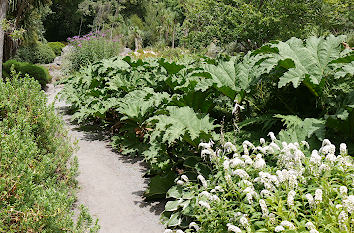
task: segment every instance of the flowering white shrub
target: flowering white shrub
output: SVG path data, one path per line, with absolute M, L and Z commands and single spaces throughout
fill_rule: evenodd
M 220 148 L 214 148 L 214 143 L 200 143 L 202 158 L 208 161 L 215 170 L 208 178 L 199 175 L 196 182 L 190 182 L 190 177 L 182 176 L 183 184 L 170 190 L 170 197 L 174 197 L 180 204 L 170 212 L 166 209 L 165 214 L 178 217 L 179 221 L 175 226 L 189 232 L 218 232 L 284 232 L 288 231 L 297 232 L 354 232 L 354 193 L 353 189 L 354 181 L 354 167 L 353 160 L 347 153 L 346 144 L 341 144 L 337 154 L 336 147 L 326 138 L 318 150 L 309 151 L 307 142 L 293 143 L 279 142 L 271 132 L 271 143 L 266 143 L 264 139 L 260 140 L 261 146 L 256 147 L 246 140 L 241 147 L 228 142 Z M 193 227 L 183 227 L 183 222 L 193 221 Z M 172 193 L 181 193 L 176 196 Z

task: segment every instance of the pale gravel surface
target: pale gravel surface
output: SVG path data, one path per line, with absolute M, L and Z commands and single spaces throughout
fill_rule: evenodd
M 99 223 L 101 227 L 100 233 L 160 233 L 164 231 L 164 227 L 159 220 L 159 215 L 163 208 L 163 203 L 147 203 L 143 201 L 142 195 L 147 185 L 147 180 L 142 177 L 146 169 L 140 159 L 134 159 L 120 155 L 112 151 L 108 139 L 101 130 L 96 130 L 89 127 L 84 130 L 75 125 L 70 122 L 70 116 L 66 114 L 67 105 L 61 101 L 55 101 L 55 106 L 58 112 L 66 122 L 70 135 L 78 140 L 79 151 L 76 153 L 79 163 L 79 173 L 78 180 L 80 188 L 78 195 L 78 205 L 83 204 L 87 206 L 92 216 L 99 218 Z M 55 97 L 62 87 L 49 84 L 47 90 L 48 100 L 50 103 L 54 101 Z

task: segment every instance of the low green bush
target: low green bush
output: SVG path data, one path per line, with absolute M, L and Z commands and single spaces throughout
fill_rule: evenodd
M 52 49 L 56 56 L 60 56 L 61 55 L 62 49 L 66 46 L 63 43 L 59 42 L 48 42 L 48 46 Z
M 43 90 L 47 83 L 51 82 L 51 78 L 46 68 L 41 66 L 32 64 L 25 62 L 19 62 L 15 60 L 10 60 L 3 64 L 4 76 L 4 77 L 8 77 L 11 72 L 11 67 L 13 66 L 16 72 L 20 72 L 22 77 L 23 77 L 27 74 L 31 77 L 32 77 L 39 82 Z
M 88 229 L 94 224 L 92 218 L 87 214 L 87 210 L 83 207 L 77 224 L 73 221 L 74 212 L 72 207 L 76 199 L 75 194 L 77 181 L 75 179 L 77 172 L 77 158 L 72 158 L 73 150 L 72 143 L 68 137 L 62 120 L 56 115 L 53 105 L 47 106 L 45 93 L 40 90 L 39 84 L 30 78 L 20 78 L 18 74 L 12 73 L 11 78 L 5 81 L 0 78 L 0 201 L 0 232 L 89 232 L 93 232 L 99 228 L 95 223 L 92 229 Z
M 54 52 L 51 47 L 47 44 L 42 43 L 38 42 L 37 44 L 28 46 L 20 47 L 14 57 L 14 59 L 22 62 L 27 62 L 35 64 L 39 63 L 42 64 L 47 64 L 53 62 L 56 56 Z

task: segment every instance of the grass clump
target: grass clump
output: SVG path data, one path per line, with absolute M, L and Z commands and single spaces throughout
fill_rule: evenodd
M 0 80 L 0 214 L 0 232 L 80 232 L 95 231 L 99 228 L 86 213 L 79 215 L 86 218 L 78 225 L 73 222 L 73 205 L 76 199 L 75 192 L 77 183 L 75 179 L 77 172 L 77 160 L 71 158 L 74 150 L 65 130 L 62 120 L 56 116 L 53 105 L 47 106 L 45 93 L 40 90 L 40 85 L 29 77 L 21 78 L 13 72 L 10 79 Z M 95 225 L 90 229 L 91 224 Z

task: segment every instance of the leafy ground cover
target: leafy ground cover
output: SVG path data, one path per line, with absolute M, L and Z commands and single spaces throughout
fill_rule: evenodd
M 215 153 L 209 143 L 215 140 L 221 148 L 229 141 L 232 151 L 249 156 L 246 152 L 237 152 L 237 147 L 231 145 L 242 145 L 245 139 L 254 143 L 245 144 L 256 148 L 262 144 L 258 139 L 267 135 L 269 131 L 276 132 L 277 138 L 272 134 L 273 145 L 280 148 L 269 153 L 262 147 L 260 155 L 251 153 L 252 163 L 262 159 L 269 167 L 264 171 L 273 176 L 277 169 L 291 169 L 278 164 L 277 156 L 290 145 L 296 145 L 289 153 L 305 154 L 301 158 L 305 171 L 301 171 L 309 180 L 313 174 L 308 172 L 309 150 L 321 147 L 322 141 L 326 138 L 337 144 L 341 142 L 347 143 L 349 151 L 353 149 L 354 98 L 353 85 L 353 51 L 344 47 L 345 36 L 323 38 L 311 37 L 306 40 L 293 38 L 285 42 L 277 41 L 265 45 L 244 55 L 231 57 L 188 59 L 177 62 L 170 62 L 162 58 L 134 59 L 130 57 L 117 57 L 100 61 L 84 68 L 66 80 L 62 95 L 72 106 L 74 117 L 79 123 L 99 122 L 108 126 L 114 132 L 113 143 L 123 154 L 133 154 L 142 155 L 150 167 L 148 174 L 151 178 L 149 187 L 145 194 L 148 199 L 163 198 L 179 176 L 183 174 L 185 180 L 193 181 L 209 179 L 216 187 L 220 180 L 220 186 L 227 184 L 220 177 L 225 175 L 225 169 L 220 169 L 220 164 L 233 156 L 226 154 L 222 156 L 216 150 L 217 160 L 207 161 L 201 157 Z M 194 198 L 199 195 L 197 183 L 193 182 L 185 188 L 188 198 L 173 196 L 170 189 L 168 197 L 179 199 L 166 206 L 166 213 L 163 217 L 167 226 L 185 228 L 193 221 L 206 232 L 226 231 L 227 223 L 233 229 L 237 216 L 233 222 L 228 215 L 234 207 L 240 205 L 244 215 L 253 212 L 257 215 L 249 219 L 244 230 L 253 231 L 275 230 L 275 226 L 259 221 L 261 213 L 258 208 L 251 204 L 243 208 L 243 191 L 237 186 L 239 181 L 231 179 L 229 190 L 217 197 L 221 200 L 216 211 L 207 212 L 216 216 L 206 218 L 199 206 L 212 207 L 203 199 Z M 310 213 L 306 213 L 315 225 L 318 226 L 323 222 Z M 279 194 L 282 198 L 291 189 L 279 187 Z M 276 218 L 281 222 L 290 217 L 277 212 Z M 258 167 L 250 170 L 253 178 L 257 178 Z M 312 187 L 305 185 L 301 192 L 313 192 Z M 307 150 L 299 146 L 301 141 L 310 144 Z M 214 220 L 216 225 L 208 229 L 204 227 Z M 293 222 L 300 231 L 305 224 Z M 335 220 L 331 220 L 324 232 L 333 226 Z M 206 147 L 200 156 L 198 145 Z M 271 204 L 277 207 L 282 199 L 278 199 Z M 350 172 L 342 175 L 350 180 L 352 176 Z M 289 224 L 285 223 L 276 229 L 287 228 Z M 199 203 L 187 204 L 193 198 Z M 195 193 L 189 194 L 188 187 Z M 204 187 L 206 191 L 215 190 Z M 332 182 L 332 177 L 325 181 Z M 266 205 L 271 203 L 264 199 Z M 344 181 L 343 186 L 350 184 Z M 258 185 L 256 191 L 261 191 Z M 225 216 L 220 212 L 225 210 Z M 321 190 L 326 187 L 318 186 Z
M 12 73 L 12 78 L 4 81 L 0 78 L 0 157 L 1 161 L 0 172 L 0 232 L 95 232 L 99 227 L 95 224 L 85 208 L 81 206 L 81 213 L 76 224 L 73 220 L 73 205 L 75 201 L 77 162 L 72 158 L 73 148 L 61 119 L 56 116 L 53 106 L 47 106 L 46 98 L 39 85 L 36 81 L 28 77 L 20 78 L 18 74 Z

